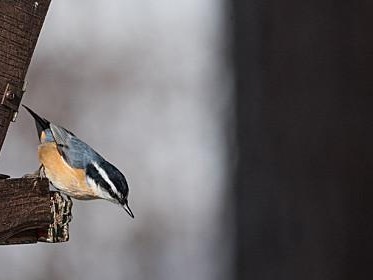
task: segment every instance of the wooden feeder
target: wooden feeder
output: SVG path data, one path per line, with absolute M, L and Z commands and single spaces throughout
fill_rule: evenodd
M 69 240 L 68 223 L 71 218 L 71 204 L 63 198 L 59 192 L 53 192 L 49 190 L 49 180 L 40 178 L 10 178 L 6 175 L 0 175 L 0 244 L 21 244 L 41 242 L 63 242 Z M 34 50 L 41 29 L 50 4 L 50 0 L 31 1 L 27 0 L 11 0 L 7 1 L 0 1 L 0 122 L 0 151 L 3 144 L 10 122 L 16 120 L 18 110 L 25 88 L 25 78 Z

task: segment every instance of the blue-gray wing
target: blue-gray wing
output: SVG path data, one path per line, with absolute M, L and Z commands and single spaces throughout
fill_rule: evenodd
M 88 164 L 94 161 L 99 162 L 103 158 L 96 152 L 87 144 L 79 139 L 74 135 L 70 132 L 62 127 L 55 125 L 51 123 L 50 126 L 53 136 L 57 144 L 57 148 L 64 159 L 70 166 L 81 169 L 86 168 Z

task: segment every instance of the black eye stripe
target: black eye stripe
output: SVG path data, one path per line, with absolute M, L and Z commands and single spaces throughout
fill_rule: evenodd
M 116 187 L 119 193 L 121 193 L 124 198 L 127 197 L 128 193 L 128 185 L 125 176 L 114 166 L 107 162 L 102 162 L 100 166 L 105 170 L 110 180 Z
M 105 190 L 110 194 L 110 196 L 118 200 L 120 200 L 119 199 L 118 195 L 114 192 L 110 186 L 102 177 L 99 173 L 97 169 L 95 168 L 93 164 L 89 164 L 86 169 L 86 176 L 87 176 L 93 180 L 97 186 L 99 186 Z

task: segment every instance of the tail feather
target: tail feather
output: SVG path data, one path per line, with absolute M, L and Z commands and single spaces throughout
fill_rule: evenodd
M 34 118 L 37 130 L 39 139 L 40 139 L 42 131 L 43 131 L 46 129 L 50 128 L 50 122 L 47 120 L 43 118 L 38 115 L 28 107 L 22 104 L 22 105 L 32 116 Z

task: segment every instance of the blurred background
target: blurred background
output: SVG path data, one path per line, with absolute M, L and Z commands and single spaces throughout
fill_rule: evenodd
M 373 220 L 373 135 L 372 92 L 373 38 L 371 34 L 373 1 L 282 1 L 272 0 L 228 1 L 218 0 L 144 1 L 124 0 L 92 1 L 53 0 L 28 75 L 28 90 L 23 101 L 41 115 L 73 131 L 124 172 L 131 187 L 129 201 L 136 218 L 132 221 L 121 208 L 107 202 L 75 202 L 69 243 L 53 245 L 46 244 L 0 247 L 0 267 L 3 279 L 158 279 L 329 280 L 372 279 Z M 17 122 L 10 127 L 2 152 L 1 171 L 17 178 L 38 168 L 36 128 L 30 116 L 22 109 Z
M 0 269 L 7 279 L 120 279 L 229 279 L 231 271 L 232 245 L 232 233 L 229 194 L 230 187 L 227 144 L 230 138 L 228 128 L 232 111 L 231 96 L 232 84 L 229 68 L 225 13 L 226 8 L 223 0 L 181 0 L 176 2 L 169 0 L 145 1 L 125 0 L 91 1 L 52 0 L 27 76 L 28 86 L 23 101 L 42 116 L 71 130 L 124 172 L 130 184 L 129 203 L 135 215 L 134 221 L 118 206 L 102 201 L 88 202 L 74 201 L 69 243 L 53 245 L 44 244 L 2 247 L 0 251 Z M 17 177 L 38 169 L 36 130 L 32 118 L 22 109 L 16 123 L 11 125 L 2 150 L 0 165 L 2 173 Z

